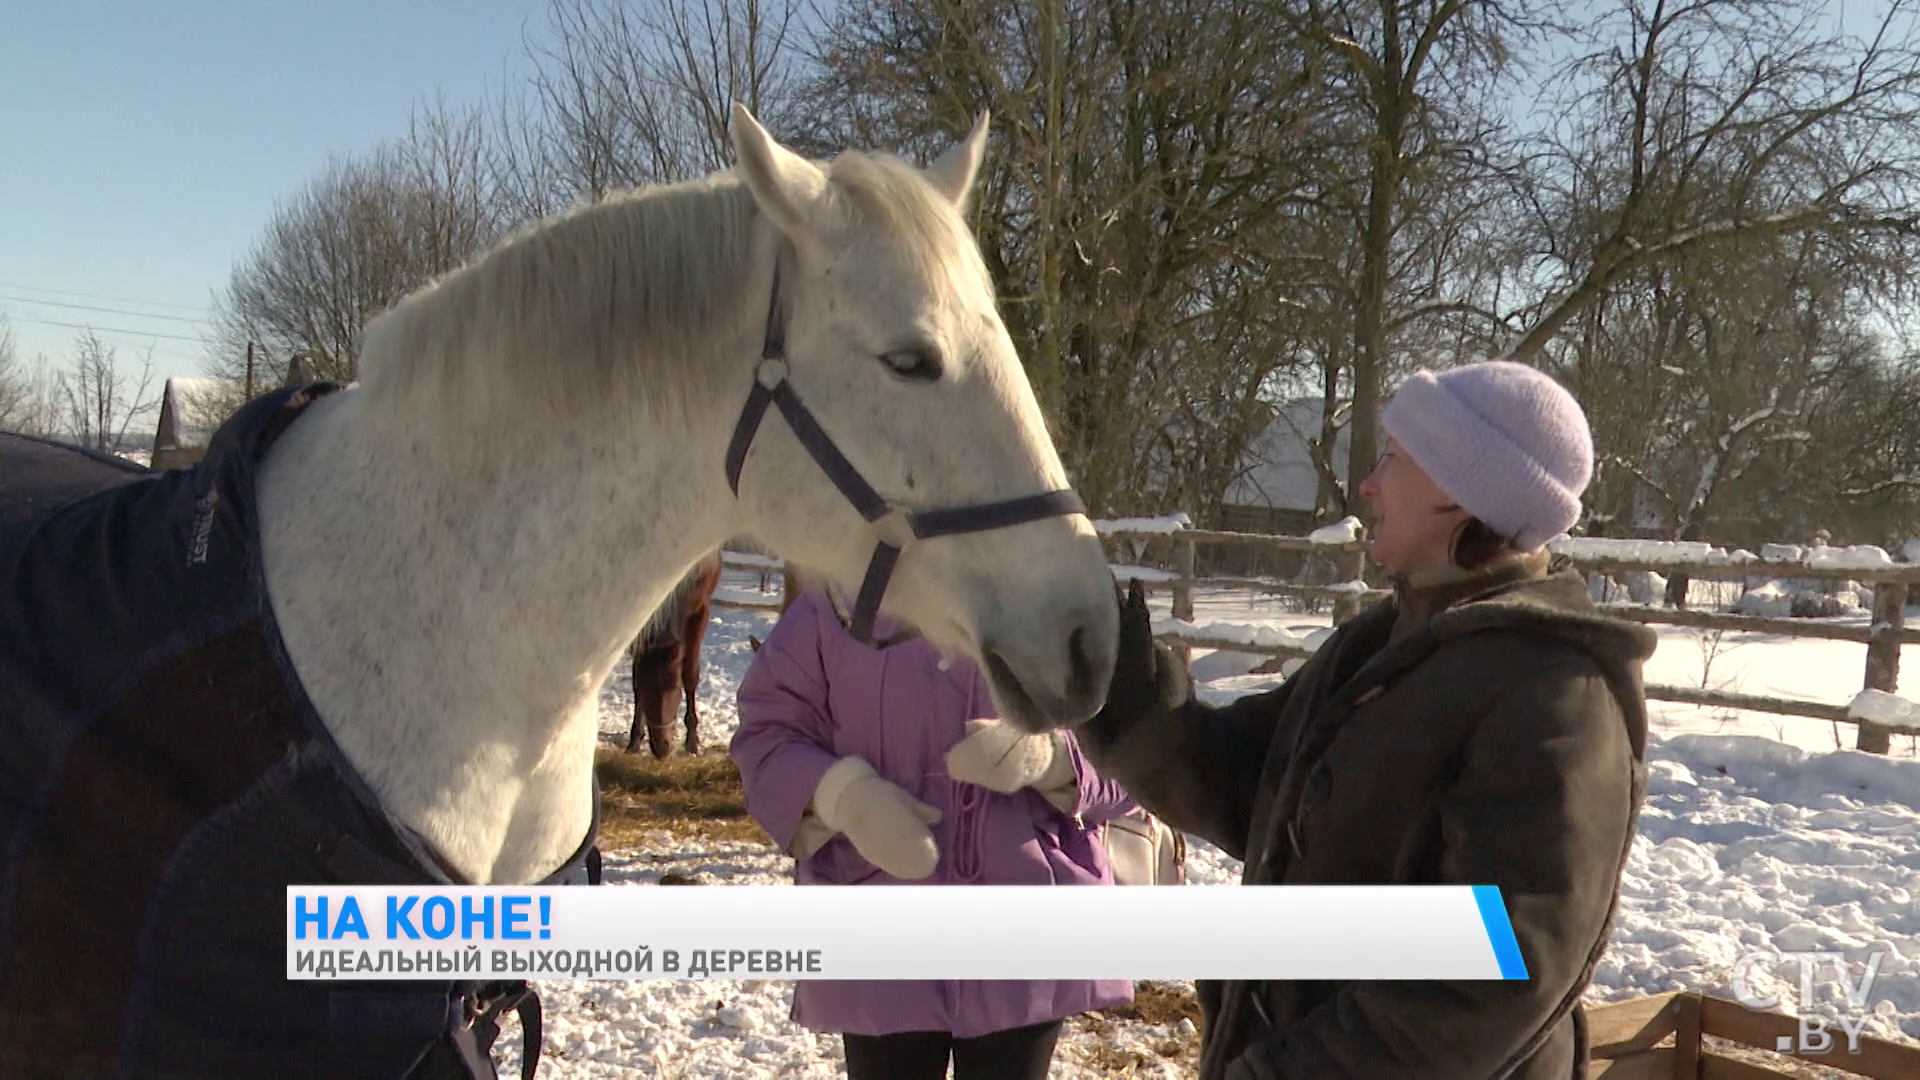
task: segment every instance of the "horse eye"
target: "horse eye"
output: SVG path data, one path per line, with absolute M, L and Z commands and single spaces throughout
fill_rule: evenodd
M 943 366 L 937 353 L 931 347 L 921 347 L 896 350 L 881 354 L 879 358 L 896 376 L 915 382 L 933 382 L 938 380 L 943 372 Z

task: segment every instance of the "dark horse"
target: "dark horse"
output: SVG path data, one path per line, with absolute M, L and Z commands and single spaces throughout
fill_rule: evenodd
M 673 723 L 684 702 L 686 734 L 683 747 L 689 754 L 699 753 L 697 697 L 702 643 L 710 615 L 711 600 L 721 576 L 722 562 L 718 549 L 694 567 L 656 611 L 630 649 L 635 712 L 626 751 L 638 753 L 643 726 L 650 751 L 658 759 L 670 754 Z
M 99 451 L 22 434 L 0 431 L 0 523 L 26 520 L 39 512 L 103 489 L 152 475 L 151 469 Z

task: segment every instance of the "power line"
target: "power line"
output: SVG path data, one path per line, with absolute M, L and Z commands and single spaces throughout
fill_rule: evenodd
M 140 330 L 101 326 L 52 320 L 13 316 L 9 316 L 10 321 L 85 330 L 101 333 L 147 338 L 166 339 L 203 345 L 207 342 L 202 338 Z
M 184 323 L 191 325 L 200 325 L 201 321 L 183 316 L 158 314 L 58 301 L 43 300 L 26 297 L 0 295 L 0 303 L 21 303 L 97 312 L 147 319 L 160 320 Z
M 21 292 L 42 293 L 53 295 L 69 296 L 149 307 L 204 313 L 206 309 L 201 307 L 74 291 L 54 289 L 15 283 L 0 282 L 0 288 Z

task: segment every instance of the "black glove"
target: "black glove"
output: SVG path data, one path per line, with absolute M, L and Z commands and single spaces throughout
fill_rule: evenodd
M 1169 647 L 1154 640 L 1143 586 L 1137 578 L 1132 580 L 1124 599 L 1120 598 L 1117 579 L 1114 587 L 1120 608 L 1120 625 L 1116 663 L 1105 704 L 1089 725 L 1095 734 L 1109 739 L 1118 737 L 1142 717 L 1158 710 L 1172 710 L 1190 700 L 1191 686 L 1185 666 Z

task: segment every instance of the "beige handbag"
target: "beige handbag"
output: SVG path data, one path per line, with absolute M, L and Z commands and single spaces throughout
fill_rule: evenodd
M 1102 838 L 1108 850 L 1116 885 L 1179 885 L 1185 882 L 1184 867 L 1185 849 L 1184 836 L 1143 809 L 1136 809 L 1127 815 L 1108 821 L 1101 826 Z

